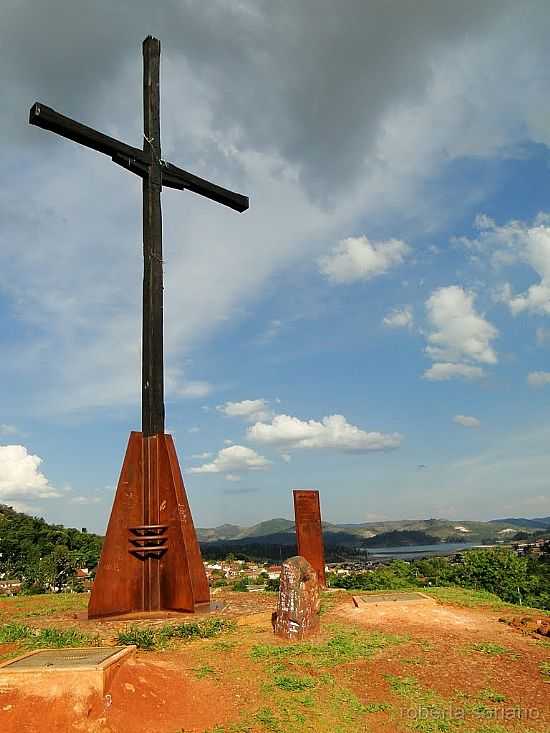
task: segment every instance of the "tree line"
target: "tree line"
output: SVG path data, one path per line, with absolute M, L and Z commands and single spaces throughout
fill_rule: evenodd
M 98 535 L 87 532 L 85 528 L 79 529 L 49 524 L 43 518 L 33 517 L 16 511 L 8 506 L 0 504 L 0 577 L 21 580 L 23 585 L 23 591 L 36 592 L 44 592 L 53 588 L 65 587 L 73 583 L 77 587 L 79 582 L 73 578 L 76 568 L 94 569 L 99 560 L 103 538 Z
M 458 586 L 470 589 L 489 591 L 505 601 L 550 610 L 550 540 L 539 556 L 518 556 L 511 547 L 489 549 L 469 550 L 461 554 L 459 562 L 446 557 L 437 557 L 406 562 L 397 560 L 368 572 L 329 576 L 329 584 L 333 587 L 357 590 L 396 590 L 432 586 Z

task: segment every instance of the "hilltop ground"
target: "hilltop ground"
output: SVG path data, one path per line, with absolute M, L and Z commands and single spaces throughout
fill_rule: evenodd
M 276 594 L 221 592 L 215 597 L 227 604 L 216 616 L 226 622 L 217 625 L 203 617 L 201 634 L 209 638 L 174 639 L 179 621 L 139 622 L 124 638 L 154 649 L 138 651 L 134 660 L 121 667 L 106 697 L 92 700 L 23 698 L 8 690 L 0 690 L 0 728 L 4 733 L 54 731 L 169 733 L 247 733 L 367 733 L 420 731 L 426 733 L 520 733 L 550 732 L 550 639 L 534 632 L 538 620 L 550 618 L 542 612 L 523 609 L 499 602 L 494 596 L 457 589 L 431 589 L 429 600 L 367 604 L 355 609 L 350 593 L 326 592 L 323 601 L 322 632 L 309 643 L 289 645 L 274 639 L 269 618 L 276 602 Z M 36 645 L 97 643 L 116 644 L 119 632 L 129 632 L 123 622 L 88 622 L 77 618 L 87 601 L 87 595 L 67 595 L 22 597 L 0 600 L 0 658 L 5 659 Z M 532 630 L 529 634 L 501 621 L 529 616 Z

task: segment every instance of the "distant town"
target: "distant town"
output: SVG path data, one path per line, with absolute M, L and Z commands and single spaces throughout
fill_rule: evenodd
M 403 581 L 426 586 L 436 583 L 460 582 L 458 568 L 464 564 L 465 558 L 476 552 L 497 553 L 502 550 L 528 562 L 530 568 L 535 569 L 550 557 L 550 518 L 527 519 L 512 518 L 488 522 L 453 522 L 441 519 L 412 520 L 346 525 L 324 524 L 323 531 L 325 545 L 327 585 L 337 587 L 350 587 L 358 583 L 366 588 L 391 587 Z M 85 530 L 67 529 L 58 525 L 48 525 L 44 520 L 19 513 L 6 506 L 0 506 L 0 594 L 59 592 L 90 592 L 101 550 L 102 538 Z M 282 561 L 296 553 L 294 523 L 285 519 L 274 519 L 246 528 L 228 525 L 208 530 L 198 529 L 207 577 L 211 589 L 224 588 L 240 592 L 277 591 Z

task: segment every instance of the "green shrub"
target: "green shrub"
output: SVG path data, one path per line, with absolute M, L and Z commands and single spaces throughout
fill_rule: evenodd
M 278 675 L 275 679 L 275 685 L 282 690 L 294 692 L 315 688 L 316 684 L 314 679 L 310 677 L 300 677 L 295 675 L 287 674 L 285 675 Z
M 233 584 L 232 588 L 234 591 L 243 592 L 248 592 L 248 585 L 251 581 L 247 578 L 243 578 L 238 580 Z
M 53 627 L 49 627 L 38 629 L 30 627 L 26 625 L 12 623 L 0 626 L 0 643 L 20 642 L 26 649 L 32 649 L 46 647 L 54 647 L 59 648 L 84 646 L 88 645 L 92 646 L 98 644 L 98 638 L 81 632 L 76 629 L 60 629 Z
M 229 619 L 207 618 L 203 620 L 173 624 L 165 624 L 155 629 L 137 626 L 129 626 L 119 633 L 117 639 L 119 644 L 126 645 L 135 645 L 139 648 L 148 651 L 166 646 L 170 641 L 179 639 L 189 640 L 197 638 L 211 638 L 227 631 L 232 631 L 235 627 L 235 622 Z
M 154 649 L 157 644 L 156 636 L 152 629 L 134 626 L 130 626 L 119 632 L 117 638 L 117 642 L 122 645 L 135 645 L 140 649 L 149 651 Z

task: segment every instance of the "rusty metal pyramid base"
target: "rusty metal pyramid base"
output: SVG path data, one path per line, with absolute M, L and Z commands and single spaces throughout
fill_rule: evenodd
M 104 543 L 88 607 L 88 618 L 95 618 L 156 611 L 179 611 L 194 612 L 196 606 L 210 602 L 209 587 L 172 437 L 166 433 L 144 438 L 141 433 L 131 432 Z

